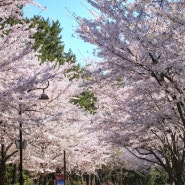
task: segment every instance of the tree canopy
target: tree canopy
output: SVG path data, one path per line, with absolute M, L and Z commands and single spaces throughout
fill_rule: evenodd
M 0 2 L 1 25 L 0 34 L 1 35 L 0 50 L 1 59 L 0 64 L 0 113 L 1 117 L 0 122 L 0 130 L 1 140 L 0 173 L 1 179 L 0 184 L 4 185 L 5 165 L 7 161 L 14 163 L 18 161 L 17 151 L 15 145 L 15 140 L 19 138 L 19 131 L 21 130 L 23 139 L 28 140 L 28 146 L 24 153 L 24 157 L 30 161 L 35 168 L 34 172 L 45 173 L 55 171 L 58 166 L 62 168 L 63 157 L 61 154 L 64 148 L 69 155 L 67 170 L 73 169 L 91 172 L 95 170 L 95 166 L 104 163 L 107 153 L 108 148 L 104 143 L 99 140 L 101 132 L 92 132 L 91 128 L 92 116 L 85 111 L 70 103 L 71 98 L 78 95 L 80 93 L 84 92 L 83 81 L 78 78 L 70 79 L 75 75 L 75 71 L 71 71 L 74 67 L 74 59 L 72 53 L 67 53 L 65 58 L 61 53 L 63 46 L 57 36 L 59 32 L 58 23 L 53 23 L 52 30 L 56 40 L 52 44 L 56 45 L 58 49 L 57 54 L 50 50 L 49 42 L 46 42 L 47 47 L 42 47 L 38 49 L 33 49 L 35 41 L 34 37 L 38 28 L 33 27 L 30 21 L 23 19 L 21 5 L 32 3 L 36 5 L 32 0 L 16 1 L 12 0 L 6 1 L 4 0 Z M 47 101 L 41 101 L 40 95 L 47 94 L 49 98 Z M 30 164 L 23 160 L 23 165 L 24 169 L 30 169 Z M 46 27 L 41 32 L 50 29 L 44 21 Z M 94 143 L 90 142 L 90 137 L 94 137 Z M 73 155 L 73 163 L 70 164 L 70 159 Z M 50 32 L 44 32 L 46 37 Z M 10 16 L 13 22 L 10 25 Z M 57 60 L 52 60 L 57 56 Z M 44 56 L 39 59 L 38 56 Z M 77 138 L 78 143 L 75 142 Z
M 82 39 L 99 47 L 96 54 L 104 60 L 95 65 L 97 69 L 100 68 L 104 72 L 97 75 L 97 70 L 92 73 L 94 85 L 94 93 L 97 95 L 102 112 L 99 123 L 99 129 L 107 130 L 107 139 L 118 145 L 125 147 L 134 155 L 141 159 L 149 162 L 163 168 L 168 173 L 170 180 L 176 184 L 184 184 L 184 166 L 185 152 L 184 148 L 185 144 L 184 140 L 185 136 L 184 87 L 185 80 L 184 67 L 184 15 L 185 1 L 170 1 L 166 0 L 160 1 L 127 1 L 111 0 L 107 1 L 99 0 L 88 0 L 94 9 L 93 13 L 94 19 L 78 18 L 79 26 L 78 33 Z

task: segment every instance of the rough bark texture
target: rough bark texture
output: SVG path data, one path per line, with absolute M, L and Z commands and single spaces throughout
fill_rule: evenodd
M 5 168 L 5 164 L 1 163 L 0 168 L 0 185 L 5 185 L 5 173 L 6 175 L 5 171 L 6 172 Z

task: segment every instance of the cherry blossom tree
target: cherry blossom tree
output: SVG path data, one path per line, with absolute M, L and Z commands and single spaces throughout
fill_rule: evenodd
M 77 116 L 73 118 L 73 121 L 69 120 L 69 117 L 67 120 L 63 119 L 59 122 L 44 126 L 44 129 L 37 128 L 31 130 L 35 131 L 31 134 L 30 134 L 28 139 L 29 143 L 27 150 L 25 150 L 25 158 L 30 159 L 25 161 L 26 162 L 25 166 L 29 166 L 27 168 L 36 172 L 55 172 L 56 168 L 63 169 L 62 171 L 64 172 L 64 149 L 66 153 L 66 168 L 67 172 L 73 171 L 79 172 L 94 173 L 97 166 L 106 162 L 105 158 L 109 155 L 108 151 L 108 146 L 104 146 L 105 143 L 99 141 L 100 133 L 95 132 L 90 134 L 88 130 L 84 125 L 83 121 L 85 121 L 87 125 L 88 123 L 87 115 L 77 114 L 81 116 L 80 117 L 75 114 Z M 42 165 L 42 168 L 39 166 Z
M 35 124 L 35 127 L 32 123 L 31 128 L 28 124 L 24 125 L 24 138 L 28 141 L 28 146 L 24 153 L 24 167 L 29 170 L 37 173 L 41 173 L 42 175 L 46 175 L 51 172 L 55 172 L 56 168 L 63 169 L 64 167 L 64 149 L 66 153 L 66 169 L 68 172 L 72 171 L 79 172 L 94 173 L 97 166 L 100 166 L 105 163 L 109 155 L 110 145 L 105 145 L 105 142 L 100 140 L 100 135 L 103 133 L 93 132 L 91 123 L 94 116 L 76 106 L 70 103 L 70 99 L 73 94 L 76 94 L 77 87 L 79 86 L 79 80 L 73 81 L 73 83 L 68 79 L 66 79 L 66 89 L 61 89 L 60 83 L 65 84 L 64 80 L 63 80 L 56 84 L 56 79 L 54 78 L 55 83 L 51 83 L 50 87 L 46 90 L 48 94 L 51 99 L 51 102 L 48 102 L 47 107 L 43 110 L 45 115 L 44 119 L 41 119 L 39 125 Z M 57 94 L 63 94 L 60 96 Z M 25 120 L 24 123 L 28 123 Z M 50 89 L 52 90 L 50 93 Z
M 34 167 L 35 171 L 44 172 L 52 171 L 58 167 L 63 167 L 62 158 L 63 149 L 67 154 L 68 170 L 74 169 L 89 172 L 93 172 L 96 165 L 102 164 L 106 156 L 107 146 L 99 140 L 100 133 L 96 132 L 90 132 L 88 129 L 91 125 L 92 116 L 70 103 L 70 98 L 84 91 L 84 87 L 81 79 L 69 79 L 74 72 L 69 70 L 75 64 L 66 63 L 60 66 L 57 62 L 45 62 L 41 65 L 38 58 L 39 52 L 33 51 L 32 47 L 34 42 L 31 36 L 36 32 L 36 29 L 30 27 L 30 23 L 26 23 L 22 18 L 22 11 L 21 7 L 29 3 L 36 5 L 33 1 L 29 0 L 20 1 L 8 0 L 4 0 L 0 2 L 1 26 L 0 33 L 1 37 L 0 48 L 0 54 L 1 58 L 0 65 L 0 119 L 1 149 L 1 156 L 0 173 L 1 179 L 0 184 L 4 185 L 5 166 L 6 162 L 13 162 L 17 161 L 17 150 L 14 144 L 15 140 L 19 137 L 19 132 L 22 132 L 23 139 L 26 139 L 28 143 L 27 149 L 23 152 L 23 158 L 28 161 L 23 162 L 25 168 L 30 169 Z M 41 93 L 47 94 L 50 98 L 46 101 L 39 100 Z M 11 17 L 19 22 L 12 25 L 7 21 Z
M 1 75 L 0 84 L 0 93 L 1 99 L 0 101 L 1 117 L 1 163 L 0 168 L 1 184 L 5 184 L 5 164 L 10 157 L 17 151 L 15 150 L 11 150 L 12 143 L 12 138 L 11 138 L 14 134 L 14 130 L 8 126 L 11 124 L 12 126 L 15 122 L 15 120 L 12 122 L 8 119 L 12 117 L 8 112 L 13 112 L 13 109 L 11 107 L 11 103 L 13 106 L 12 98 L 13 100 L 13 90 L 15 90 L 15 86 L 16 82 L 20 87 L 20 81 L 13 81 L 14 75 L 18 78 L 18 74 L 16 70 L 23 70 L 26 66 L 21 66 L 24 61 L 20 62 L 20 59 L 26 57 L 27 54 L 31 54 L 31 50 L 29 48 L 29 43 L 33 42 L 27 37 L 35 30 L 28 30 L 29 25 L 21 24 L 22 23 L 13 26 L 7 25 L 7 20 L 11 17 L 15 19 L 20 19 L 21 11 L 20 6 L 32 1 L 11 1 L 0 1 L 1 26 L 0 30 L 1 38 L 0 36 L 1 41 L 0 52 L 1 59 L 0 66 L 0 77 Z M 19 74 L 19 78 L 22 76 Z
M 176 185 L 184 184 L 184 162 L 185 152 L 184 148 L 185 144 L 184 94 L 184 27 L 185 19 L 184 8 L 185 4 L 184 1 L 134 1 L 110 0 L 106 1 L 100 0 L 87 0 L 94 8 L 90 11 L 94 16 L 94 20 L 76 17 L 80 27 L 77 31 L 81 38 L 97 46 L 97 55 L 104 59 L 95 67 L 99 69 L 94 72 L 94 82 L 99 81 L 100 84 L 92 85 L 99 98 L 99 105 L 103 112 L 100 118 L 104 121 L 99 121 L 99 125 L 107 132 L 108 139 L 115 143 L 125 147 L 133 154 L 140 158 L 148 161 L 162 167 L 168 174 L 171 182 L 175 182 Z

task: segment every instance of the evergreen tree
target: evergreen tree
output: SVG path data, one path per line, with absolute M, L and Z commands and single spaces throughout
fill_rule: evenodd
M 72 103 L 77 105 L 93 114 L 96 112 L 97 108 L 96 106 L 97 98 L 94 94 L 93 92 L 89 91 L 85 91 L 78 96 L 74 97 L 71 101 Z
M 41 55 L 38 57 L 40 58 L 42 62 L 47 61 L 52 61 L 56 60 L 61 64 L 65 62 L 64 53 L 64 45 L 62 41 L 62 37 L 61 34 L 62 28 L 60 28 L 60 24 L 58 20 L 56 21 L 50 21 L 49 18 L 46 20 L 42 17 L 38 16 L 34 16 L 31 20 L 32 21 L 32 25 L 33 27 L 37 26 L 37 31 L 34 35 L 35 42 L 33 47 L 36 51 L 39 47 L 41 47 L 41 51 L 40 49 Z
M 32 27 L 38 26 L 37 27 L 37 31 L 34 35 L 33 37 L 35 40 L 35 42 L 32 49 L 37 50 L 40 46 L 40 54 L 38 57 L 40 58 L 41 62 L 50 61 L 56 61 L 60 63 L 61 65 L 67 62 L 71 64 L 74 64 L 74 66 L 71 70 L 67 71 L 69 72 L 73 71 L 74 73 L 71 79 L 80 77 L 81 70 L 82 70 L 78 64 L 76 64 L 76 57 L 72 52 L 70 49 L 68 52 L 64 52 L 64 44 L 62 41 L 62 34 L 61 36 L 62 29 L 58 20 L 56 21 L 50 21 L 49 18 L 46 21 L 43 17 L 39 16 L 35 16 L 31 19 L 26 21 L 31 21 L 32 23 Z

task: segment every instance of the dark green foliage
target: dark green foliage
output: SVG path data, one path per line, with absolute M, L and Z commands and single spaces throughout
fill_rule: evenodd
M 97 170 L 98 180 L 97 185 L 105 184 L 124 185 L 165 185 L 168 177 L 167 174 L 163 171 L 158 170 L 152 167 L 146 171 L 138 172 L 140 171 L 129 170 L 120 165 L 115 163 L 116 164 L 111 163 L 111 164 L 103 166 L 102 168 Z
M 40 47 L 41 47 L 41 51 L 40 49 L 41 55 L 38 57 L 40 58 L 42 62 L 48 61 L 52 61 L 56 60 L 61 64 L 63 64 L 65 61 L 65 57 L 63 56 L 64 50 L 64 45 L 61 39 L 62 39 L 62 36 L 60 35 L 62 30 L 60 27 L 60 25 L 59 21 L 50 21 L 49 19 L 45 20 L 43 17 L 37 16 L 35 16 L 31 19 L 32 23 L 32 27 L 33 27 L 37 26 L 37 32 L 34 34 L 33 39 L 34 37 L 35 41 L 33 48 L 36 50 Z M 26 21 L 31 21 L 29 20 L 28 20 Z
M 89 91 L 86 91 L 80 94 L 80 95 L 73 98 L 71 100 L 72 103 L 77 105 L 83 108 L 93 114 L 95 113 L 97 109 L 96 105 L 97 99 L 93 93 Z
M 82 71 L 83 71 L 80 67 L 79 65 L 74 65 L 71 69 L 66 72 L 70 73 L 68 72 L 73 72 L 70 78 L 70 80 L 77 79 L 75 78 L 80 78 L 81 76 Z
M 24 177 L 24 185 L 35 185 L 34 181 L 29 177 L 30 176 L 25 174 L 23 175 Z M 12 185 L 19 185 L 21 183 L 18 182 L 14 184 Z
M 22 24 L 22 21 L 11 17 L 10 17 L 3 22 L 1 22 L 0 26 L 0 30 L 2 30 L 3 32 L 3 34 L 8 35 L 11 30 L 11 28 L 7 29 L 9 30 L 6 29 L 4 30 L 5 26 L 8 25 L 12 26 L 16 24 Z M 3 21 L 1 19 L 0 17 L 0 21 Z M 0 36 L 3 37 L 3 35 Z
M 83 177 L 76 174 L 75 172 L 71 171 L 68 175 L 67 184 L 70 185 L 82 185 Z
M 12 184 L 13 185 L 19 185 L 19 175 L 17 166 L 14 164 L 9 164 L 7 165 L 6 166 L 6 176 L 5 174 L 6 183 L 4 184 L 8 185 Z M 24 170 L 24 175 L 23 173 L 24 181 L 24 185 L 34 185 L 34 183 L 32 179 L 31 180 L 31 176 L 29 172 L 29 171 Z
M 136 171 L 125 171 L 125 175 L 123 183 L 125 185 L 148 185 L 146 177 L 147 177 L 147 174 L 143 173 L 140 173 Z
M 8 165 L 6 165 L 6 176 L 5 174 L 6 183 L 10 184 L 13 183 L 14 177 L 14 173 L 15 169 L 14 165 L 10 164 Z
M 168 175 L 167 177 L 167 175 L 164 171 L 158 170 L 154 168 L 150 168 L 148 177 L 147 178 L 148 185 L 164 185 L 166 183 Z
M 127 171 L 127 173 L 125 173 L 125 175 L 123 183 L 125 185 L 165 185 L 167 181 L 167 175 L 164 171 L 160 171 L 152 167 L 148 170 L 150 171 L 141 172 L 133 171 Z
M 72 76 L 69 77 L 71 81 L 72 80 L 76 78 L 80 78 L 83 71 L 83 70 L 80 66 L 79 64 L 75 64 L 76 60 L 76 56 L 73 54 L 71 50 L 70 49 L 68 53 L 64 53 L 64 55 L 65 61 L 71 64 L 74 64 L 72 68 L 67 71 L 67 73 L 68 73 L 72 72 Z
M 50 61 L 56 61 L 61 65 L 65 63 L 66 62 L 70 64 L 74 64 L 74 66 L 67 72 L 73 72 L 73 74 L 70 79 L 79 78 L 81 73 L 81 69 L 79 65 L 76 64 L 76 57 L 72 52 L 70 49 L 69 52 L 64 52 L 64 44 L 62 41 L 62 37 L 61 35 L 62 29 L 60 25 L 59 21 L 51 21 L 48 19 L 46 20 L 42 17 L 38 16 L 34 16 L 31 20 L 27 20 L 28 22 L 31 21 L 32 23 L 32 27 L 38 26 L 37 27 L 37 32 L 32 36 L 35 40 L 35 42 L 32 49 L 36 50 L 40 47 L 40 54 L 38 57 L 40 58 L 41 62 Z

